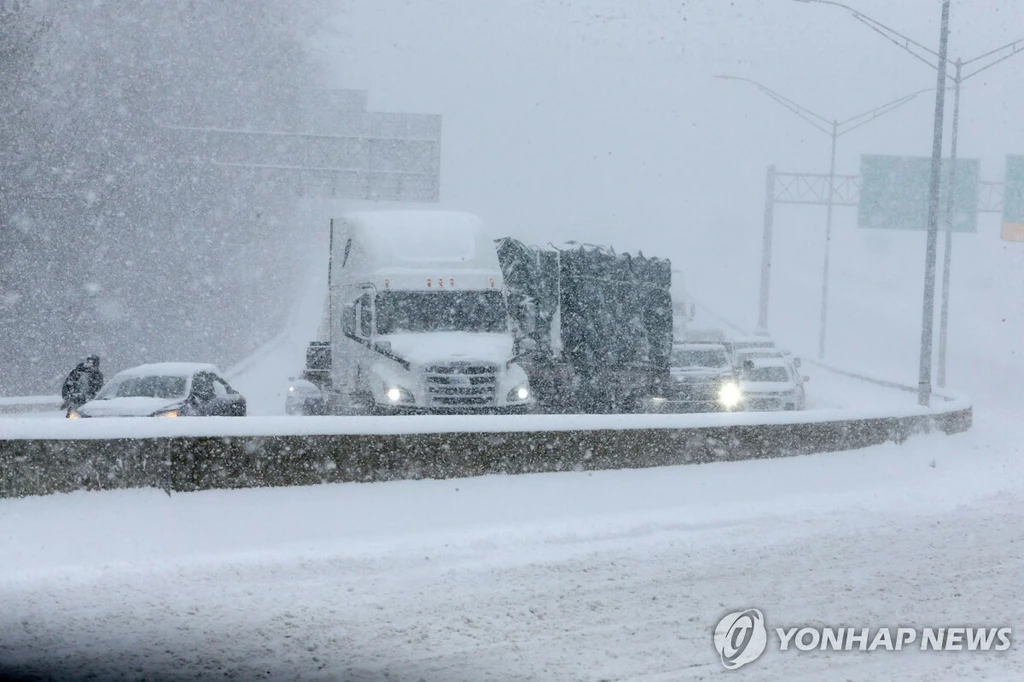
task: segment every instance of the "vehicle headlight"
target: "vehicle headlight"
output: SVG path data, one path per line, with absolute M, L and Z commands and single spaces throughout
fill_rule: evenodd
M 739 386 L 734 381 L 730 381 L 723 384 L 719 390 L 718 399 L 721 405 L 728 409 L 734 408 L 741 402 L 742 396 Z
M 289 386 L 288 390 L 289 392 L 293 392 L 295 391 L 295 387 L 293 386 Z
M 175 418 L 180 416 L 180 413 L 178 409 L 171 409 L 154 413 L 152 416 L 156 417 L 160 417 Z
M 68 412 L 67 417 L 67 418 L 72 419 L 80 419 L 82 415 L 78 412 L 74 410 Z
M 530 391 L 527 385 L 524 384 L 512 389 L 507 396 L 507 402 L 516 402 L 528 400 L 530 396 Z
M 389 402 L 394 403 L 411 403 L 415 402 L 412 393 L 403 387 L 397 386 L 391 386 L 386 388 L 385 395 Z

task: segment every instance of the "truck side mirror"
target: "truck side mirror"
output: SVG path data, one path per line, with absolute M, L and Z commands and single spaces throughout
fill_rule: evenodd
M 520 353 L 531 353 L 537 350 L 537 343 L 535 339 L 529 337 L 521 338 L 518 343 Z
M 356 331 L 356 309 L 354 304 L 346 305 L 342 314 L 342 332 L 348 335 L 355 335 Z

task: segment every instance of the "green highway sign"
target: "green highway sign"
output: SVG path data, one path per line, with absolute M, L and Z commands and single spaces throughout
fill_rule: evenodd
M 1014 155 L 1008 155 L 1006 162 L 1005 186 L 1003 208 L 1002 239 L 1006 241 L 1024 241 L 1024 156 Z
M 861 155 L 861 184 L 858 221 L 861 228 L 927 230 L 931 161 L 930 157 L 912 157 L 873 155 Z M 980 181 L 980 161 L 975 159 L 958 159 L 956 167 L 956 187 L 952 231 L 957 232 L 976 232 Z M 950 163 L 948 159 L 943 159 L 940 184 L 939 229 L 945 231 Z

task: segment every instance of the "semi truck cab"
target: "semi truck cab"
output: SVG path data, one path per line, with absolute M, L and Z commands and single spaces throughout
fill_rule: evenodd
M 509 329 L 506 292 L 493 241 L 478 216 L 448 211 L 366 211 L 351 213 L 332 221 L 330 288 L 327 315 L 329 319 L 330 377 L 324 384 L 331 413 L 383 413 L 434 412 L 481 413 L 526 412 L 534 405 L 526 372 L 516 361 L 513 335 Z

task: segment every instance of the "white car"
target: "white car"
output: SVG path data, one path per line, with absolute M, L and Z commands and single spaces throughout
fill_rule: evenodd
M 792 365 L 782 358 L 755 358 L 745 360 L 740 368 L 740 387 L 746 411 L 801 410 L 805 408 L 805 400 L 802 385 L 798 384 Z
M 286 397 L 286 412 L 290 415 L 310 415 L 325 414 L 325 399 L 322 391 L 313 383 L 305 379 L 292 377 L 289 384 Z
M 94 399 L 67 414 L 67 418 L 116 417 L 246 416 L 246 399 L 226 382 L 215 365 L 202 363 L 167 362 L 142 365 L 119 372 L 99 391 Z
M 737 367 L 742 367 L 745 361 L 756 359 L 781 359 L 789 365 L 799 390 L 802 405 L 806 403 L 806 392 L 805 383 L 810 378 L 802 375 L 800 359 L 787 350 L 775 347 L 769 348 L 746 348 L 735 351 L 734 358 Z

